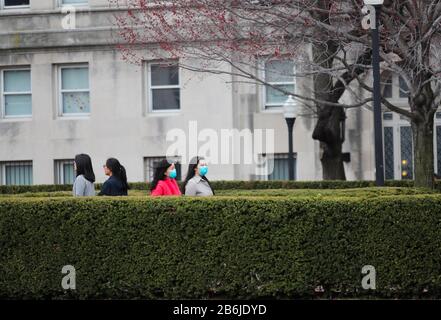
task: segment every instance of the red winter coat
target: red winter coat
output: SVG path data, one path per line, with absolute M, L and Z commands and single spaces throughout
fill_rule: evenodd
M 166 176 L 165 180 L 160 180 L 157 185 L 156 187 L 151 193 L 152 196 L 177 196 L 181 195 L 181 192 L 179 188 L 178 184 L 175 179 L 172 179 Z

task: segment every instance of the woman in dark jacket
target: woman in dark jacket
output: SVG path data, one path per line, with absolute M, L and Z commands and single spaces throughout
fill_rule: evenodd
M 129 187 L 128 186 L 126 172 L 125 168 L 122 166 L 118 160 L 114 158 L 109 158 L 104 166 L 104 172 L 109 178 L 103 185 L 101 191 L 98 195 L 103 196 L 103 195 L 108 196 L 127 196 Z

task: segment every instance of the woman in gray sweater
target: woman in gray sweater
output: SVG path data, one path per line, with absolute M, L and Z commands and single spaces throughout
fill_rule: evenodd
M 183 184 L 182 188 L 182 192 L 187 196 L 213 196 L 214 192 L 209 181 L 206 177 L 208 170 L 207 164 L 203 157 L 194 157 L 190 162 L 186 178 Z
M 91 158 L 86 154 L 80 154 L 75 157 L 74 164 L 74 168 L 76 172 L 76 178 L 74 182 L 73 189 L 73 197 L 84 196 L 95 196 L 95 189 L 94 184 L 95 180 L 95 176 L 92 165 Z

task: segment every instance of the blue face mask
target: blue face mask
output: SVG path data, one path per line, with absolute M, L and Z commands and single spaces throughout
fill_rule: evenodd
M 170 171 L 169 176 L 171 179 L 175 179 L 177 176 L 177 174 L 176 169 L 174 169 Z
M 204 176 L 206 175 L 208 171 L 208 167 L 206 166 L 202 166 L 200 167 L 199 168 L 199 174 L 200 176 Z

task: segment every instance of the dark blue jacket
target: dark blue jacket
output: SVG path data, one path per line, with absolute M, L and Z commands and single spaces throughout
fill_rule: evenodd
M 126 196 L 128 195 L 128 191 L 127 189 L 119 179 L 113 176 L 111 176 L 103 185 L 101 189 L 101 192 L 97 195 L 102 196 Z

